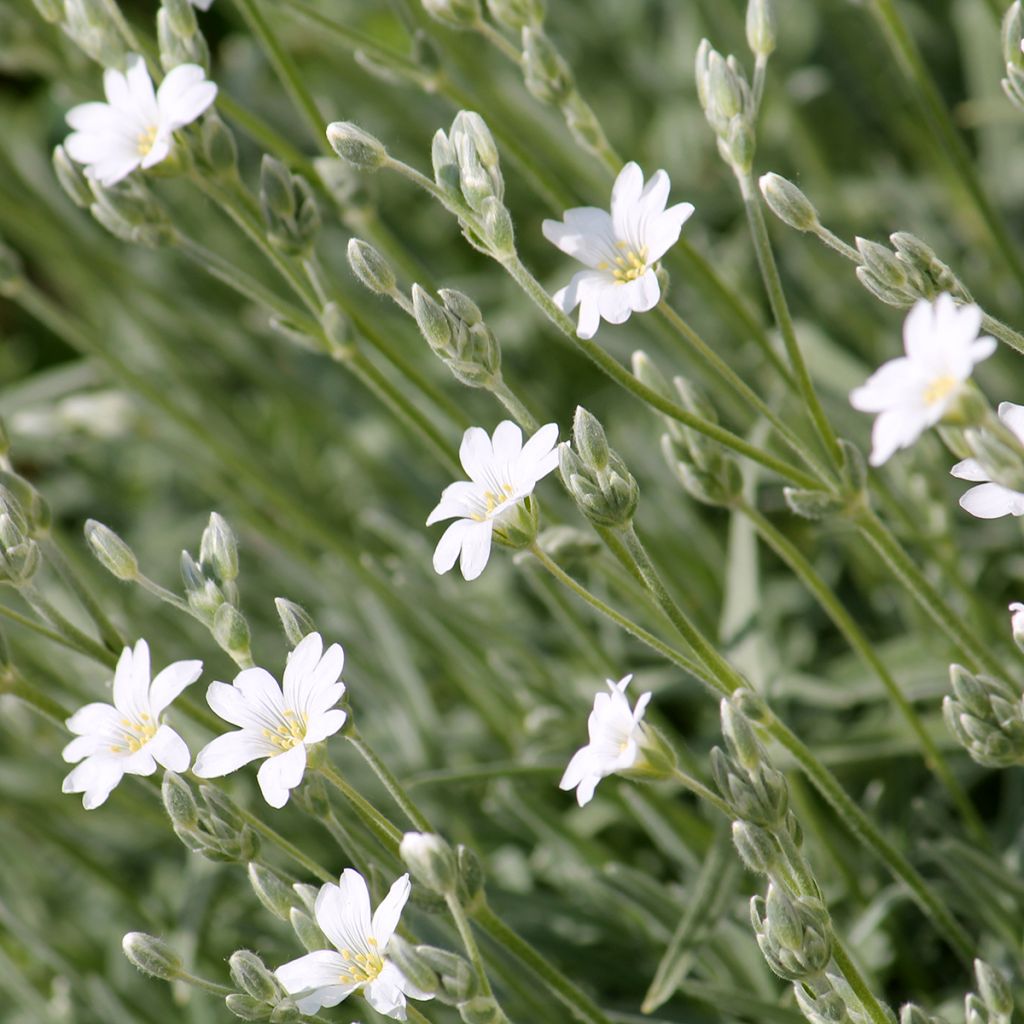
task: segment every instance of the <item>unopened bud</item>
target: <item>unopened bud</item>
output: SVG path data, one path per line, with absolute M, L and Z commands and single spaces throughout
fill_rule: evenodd
M 732 835 L 737 851 L 748 870 L 758 874 L 769 874 L 776 868 L 780 854 L 778 845 L 770 832 L 762 827 L 743 821 L 734 821 L 732 827 Z
M 465 294 L 454 289 L 440 289 L 438 293 L 442 300 L 447 311 L 461 320 L 469 327 L 483 322 L 483 316 L 478 306 Z
M 480 210 L 484 237 L 494 255 L 498 257 L 514 255 L 516 251 L 514 227 L 509 211 L 498 198 L 491 196 L 484 199 Z
M 1014 999 L 1010 988 L 1004 975 L 980 959 L 975 959 L 974 966 L 978 987 L 978 993 L 990 1011 L 995 1015 L 1009 1019 L 1014 1009 Z
M 375 170 L 380 167 L 387 161 L 388 157 L 385 147 L 377 138 L 350 122 L 333 122 L 328 127 L 326 132 L 329 143 L 340 158 L 356 167 L 366 170 Z
M 408 980 L 419 990 L 430 995 L 435 994 L 440 986 L 440 980 L 437 974 L 419 954 L 414 946 L 395 934 L 389 940 L 387 949 L 388 959 L 394 962 Z
M 428 14 L 435 19 L 453 28 L 465 29 L 472 28 L 481 22 L 482 14 L 479 0 L 423 0 L 423 7 Z
M 762 59 L 768 58 L 776 47 L 776 18 L 773 0 L 749 0 L 747 9 L 745 26 L 748 45 L 755 56 Z
M 229 957 L 229 967 L 230 975 L 235 985 L 253 998 L 268 1003 L 274 1002 L 282 993 L 279 985 L 272 974 L 266 967 L 258 955 L 248 950 L 238 950 Z
M 256 862 L 251 862 L 248 866 L 248 874 L 251 886 L 258 899 L 270 912 L 283 921 L 289 920 L 291 910 L 295 905 L 295 896 L 291 887 L 278 875 L 270 869 Z
M 225 1004 L 228 1010 L 236 1017 L 245 1021 L 269 1021 L 271 1009 L 268 1004 L 245 994 L 231 993 L 225 997 Z
M 200 555 L 200 563 L 203 569 L 210 572 L 223 584 L 237 579 L 239 568 L 236 537 L 227 520 L 216 512 L 211 512 L 208 525 L 201 536 Z
M 884 286 L 896 291 L 904 291 L 909 282 L 905 266 L 889 248 L 858 236 L 855 240 L 857 248 L 863 260 L 863 264 L 871 273 L 874 278 Z
M 609 466 L 609 448 L 604 430 L 598 419 L 581 406 L 576 407 L 573 424 L 573 448 L 586 465 L 594 471 L 602 471 Z
M 44 20 L 51 24 L 55 24 L 61 21 L 64 16 L 64 11 L 62 0 L 32 0 L 37 11 Z
M 138 578 L 138 562 L 132 549 L 113 531 L 98 521 L 90 519 L 86 523 L 84 528 L 85 538 L 95 558 L 113 575 L 121 580 L 130 581 Z
M 772 211 L 781 221 L 797 230 L 804 232 L 814 230 L 819 224 L 819 218 L 815 208 L 799 188 L 789 180 L 770 171 L 759 178 L 759 186 L 766 203 Z
M 412 874 L 415 880 L 426 887 L 443 894 L 452 894 L 456 889 L 457 871 L 454 853 L 446 841 L 437 834 L 410 832 L 404 835 L 401 841 L 399 852 L 402 859 Z
M 177 774 L 169 770 L 164 773 L 161 791 L 163 804 L 175 828 L 194 831 L 199 821 L 198 807 L 189 784 Z
M 59 183 L 72 202 L 81 209 L 88 209 L 94 200 L 94 195 L 80 167 L 71 160 L 62 145 L 58 145 L 54 150 L 52 156 L 52 161 L 55 173 Z
M 250 631 L 246 618 L 232 605 L 225 602 L 218 607 L 213 617 L 212 632 L 215 640 L 222 649 L 233 657 L 247 657 L 250 652 Z
M 237 169 L 237 147 L 233 132 L 219 116 L 211 112 L 204 117 L 201 130 L 202 154 L 208 168 L 217 176 L 233 176 Z
M 545 34 L 538 28 L 527 27 L 522 30 L 524 80 L 528 91 L 541 102 L 552 105 L 561 105 L 576 90 L 571 69 Z
M 415 319 L 423 336 L 433 351 L 444 358 L 451 358 L 455 353 L 452 347 L 452 326 L 443 308 L 435 301 L 417 283 L 412 288 L 412 297 Z
M 810 520 L 820 520 L 841 513 L 845 505 L 844 498 L 831 492 L 816 490 L 809 490 L 787 487 L 784 490 L 784 496 L 790 511 L 797 515 Z
M 308 634 L 317 631 L 315 623 L 307 611 L 301 605 L 279 596 L 274 602 L 287 639 L 294 647 Z
M 462 1003 L 457 1006 L 458 1013 L 464 1024 L 506 1024 L 508 1019 L 496 1001 L 492 996 L 485 996 L 481 995 Z
M 458 892 L 460 901 L 466 906 L 470 906 L 479 897 L 483 890 L 484 880 L 484 871 L 480 859 L 472 849 L 462 844 L 458 844 L 455 851 L 458 876 Z
M 293 907 L 289 915 L 289 921 L 296 935 L 300 942 L 309 953 L 327 948 L 329 944 L 312 916 L 304 911 Z
M 517 32 L 527 27 L 538 28 L 542 25 L 545 15 L 545 6 L 543 0 L 487 0 L 487 8 L 493 19 L 500 25 L 508 30 Z
M 415 946 L 415 951 L 419 958 L 439 976 L 441 987 L 436 993 L 437 1000 L 450 1004 L 463 1002 L 474 996 L 477 990 L 476 976 L 468 962 L 463 958 L 446 950 L 424 945 Z
M 294 217 L 296 210 L 296 200 L 290 171 L 283 163 L 268 154 L 264 154 L 261 162 L 260 183 L 260 191 L 261 199 L 274 214 L 282 218 Z
M 347 254 L 350 267 L 358 280 L 367 288 L 376 294 L 389 295 L 396 290 L 396 276 L 391 266 L 378 250 L 368 243 L 358 238 L 351 238 L 348 244 Z
M 122 949 L 125 956 L 137 969 L 146 974 L 163 980 L 172 981 L 181 976 L 183 963 L 181 959 L 166 942 L 148 934 L 139 932 L 129 932 L 122 939 Z

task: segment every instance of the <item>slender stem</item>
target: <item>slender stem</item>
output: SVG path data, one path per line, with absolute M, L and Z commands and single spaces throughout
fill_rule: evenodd
M 408 1019 L 415 1024 L 431 1024 L 430 1020 L 412 1004 L 407 1002 L 406 1007 L 406 1011 L 408 1015 Z
M 44 693 L 29 684 L 19 672 L 11 665 L 0 667 L 0 694 L 7 694 L 20 700 L 34 709 L 58 726 L 64 728 L 68 713 L 65 708 Z
M 60 612 L 31 584 L 20 586 L 19 591 L 26 602 L 76 649 L 111 667 L 115 665 L 118 655 L 108 649 L 86 634 L 72 623 Z
M 543 956 L 498 918 L 487 904 L 483 903 L 472 911 L 472 917 L 491 938 L 505 949 L 546 985 L 557 998 L 587 1024 L 613 1024 L 596 1004 L 559 971 L 551 966 L 549 959 Z
M 182 971 L 176 976 L 174 980 L 183 982 L 212 994 L 223 997 L 234 993 L 235 989 Z
M 842 465 L 842 454 L 834 431 L 818 399 L 800 349 L 792 319 L 782 286 L 763 215 L 760 196 L 749 171 L 736 173 L 743 200 L 758 262 L 775 320 L 782 336 L 788 357 L 807 410 L 824 447 L 835 465 Z
M 482 994 L 487 997 L 493 997 L 493 992 L 482 957 L 465 910 L 455 894 L 447 894 L 444 899 L 455 924 L 466 952 L 473 966 Z
M 758 54 L 755 61 L 752 85 L 752 98 L 754 111 L 759 113 L 763 97 L 765 83 L 768 58 L 762 54 Z
M 973 837 L 983 845 L 988 845 L 987 833 L 976 809 L 950 769 L 937 745 L 926 729 L 919 715 L 878 653 L 834 592 L 818 574 L 810 562 L 789 539 L 755 508 L 742 500 L 737 506 L 749 519 L 763 539 L 789 567 L 806 588 L 812 594 L 854 651 L 881 682 L 889 696 L 915 734 L 927 765 L 947 790 Z
M 415 828 L 420 832 L 429 833 L 434 831 L 431 824 L 407 794 L 402 785 L 356 730 L 345 734 L 345 738 L 354 746 L 383 784 L 396 803 Z
M 863 261 L 859 252 L 856 248 L 848 244 L 838 236 L 818 222 L 811 230 L 823 242 L 831 248 L 852 262 L 861 265 Z
M 1006 324 L 986 313 L 983 313 L 981 327 L 1019 353 L 1024 354 L 1024 336 Z
M 895 576 L 925 612 L 960 649 L 975 666 L 1002 678 L 1010 677 L 999 660 L 990 653 L 988 646 L 945 601 L 883 523 L 872 510 L 864 507 L 854 520 L 856 526 L 886 562 Z
M 76 644 L 61 633 L 41 625 L 34 620 L 0 603 L 0 616 L 5 618 L 48 639 L 72 650 L 79 650 Z
M 316 768 L 345 798 L 386 849 L 397 852 L 403 834 L 368 801 L 343 779 L 331 763 L 326 758 Z
M 732 808 L 713 791 L 698 780 L 675 767 L 671 776 L 688 790 L 705 800 L 729 818 L 735 817 Z
M 953 950 L 967 963 L 971 962 L 974 946 L 970 937 L 903 854 L 889 842 L 875 824 L 845 792 L 838 782 L 805 744 L 777 717 L 771 715 L 763 727 L 792 754 L 810 781 L 832 807 L 845 826 L 866 845 L 907 888 L 913 898 Z
M 520 67 L 522 60 L 519 49 L 496 28 L 481 18 L 474 27 L 477 32 L 500 52 L 510 61 Z
M 236 804 L 235 811 L 253 830 L 271 842 L 296 863 L 323 882 L 332 881 L 337 877 L 307 855 L 300 849 L 271 827 L 257 817 Z M 207 780 L 201 780 L 207 784 Z
M 866 1013 L 874 1024 L 891 1024 L 891 1018 L 872 991 L 856 965 L 850 957 L 836 932 L 832 929 L 831 942 L 832 956 Z
M 112 622 L 91 592 L 70 564 L 56 540 L 51 535 L 43 544 L 45 553 L 57 573 L 63 581 L 76 596 L 95 624 L 105 645 L 113 652 L 119 653 L 125 643 L 124 637 Z
M 520 399 L 508 386 L 504 379 L 500 378 L 490 386 L 489 390 L 521 426 L 532 433 L 538 429 L 539 425 L 537 420 Z

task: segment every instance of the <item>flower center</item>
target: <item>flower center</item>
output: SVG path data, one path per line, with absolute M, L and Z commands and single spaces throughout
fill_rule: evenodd
M 134 721 L 128 718 L 122 718 L 118 724 L 121 730 L 121 734 L 109 748 L 112 753 L 125 754 L 132 754 L 139 750 L 155 736 L 158 726 L 156 721 L 147 713 L 143 712 L 139 716 L 139 721 Z
M 307 720 L 306 715 L 299 715 L 291 709 L 284 710 L 284 716 L 275 729 L 263 728 L 263 736 L 282 752 L 289 750 L 303 742 L 306 734 Z
M 509 484 L 501 484 L 499 492 L 488 490 L 484 492 L 483 497 L 485 504 L 485 511 L 474 513 L 471 518 L 475 521 L 482 522 L 491 517 L 511 500 L 514 493 L 513 487 Z
M 618 242 L 617 247 L 624 251 L 614 259 L 614 267 L 607 264 L 602 265 L 601 269 L 610 269 L 617 284 L 623 284 L 635 280 L 644 274 L 648 270 L 647 259 L 648 246 L 643 246 L 638 250 L 634 249 L 626 242 Z
M 140 157 L 144 157 L 148 155 L 156 141 L 158 130 L 157 125 L 151 125 L 138 135 L 137 140 L 137 152 Z
M 340 953 L 346 963 L 344 968 L 338 979 L 342 984 L 353 985 L 364 985 L 374 980 L 383 971 L 384 961 L 376 948 L 377 942 L 376 938 L 371 937 L 366 940 L 371 948 L 368 953 L 357 953 L 353 955 L 349 949 L 340 949 Z
M 954 375 L 946 374 L 931 381 L 924 390 L 923 397 L 926 405 L 933 405 L 943 401 L 960 383 Z

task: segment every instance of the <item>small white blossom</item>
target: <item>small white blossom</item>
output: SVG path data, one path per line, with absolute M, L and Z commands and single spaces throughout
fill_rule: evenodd
M 472 427 L 465 432 L 460 449 L 460 461 L 470 480 L 454 482 L 443 490 L 440 501 L 426 521 L 427 526 L 448 519 L 457 519 L 446 530 L 438 543 L 433 558 L 433 567 L 439 575 L 449 571 L 458 559 L 463 576 L 468 581 L 478 578 L 486 565 L 490 551 L 493 530 L 512 515 L 519 504 L 531 494 L 537 482 L 558 466 L 557 440 L 559 428 L 553 422 L 542 426 L 524 445 L 520 428 L 507 419 L 499 424 L 490 438 L 482 428 Z
M 203 662 L 195 660 L 174 662 L 150 681 L 150 648 L 141 638 L 133 648 L 126 647 L 118 660 L 113 681 L 113 704 L 97 702 L 85 705 L 67 720 L 66 725 L 76 736 L 63 750 L 64 761 L 80 762 L 64 780 L 62 788 L 64 793 L 83 793 L 83 805 L 87 810 L 101 806 L 125 774 L 152 775 L 158 764 L 171 771 L 186 771 L 191 760 L 188 748 L 178 733 L 160 721 L 161 714 L 185 688 L 199 678 Z
M 632 312 L 650 311 L 660 300 L 660 288 L 654 266 L 667 250 L 678 241 L 682 226 L 695 210 L 691 203 L 681 203 L 665 209 L 671 182 L 665 170 L 658 170 L 645 185 L 642 169 L 632 161 L 624 166 L 613 187 L 610 212 L 592 206 L 566 210 L 562 221 L 544 220 L 542 228 L 545 238 L 590 269 L 577 272 L 566 287 L 558 291 L 552 298 L 567 314 L 580 305 L 577 335 L 588 340 L 597 332 L 601 318 L 612 324 L 624 323 Z
M 256 776 L 267 804 L 278 809 L 287 803 L 291 790 L 300 785 L 307 765 L 307 748 L 336 733 L 346 723 L 346 711 L 334 707 L 344 694 L 345 684 L 339 679 L 344 663 L 343 649 L 335 643 L 324 651 L 322 637 L 316 632 L 306 635 L 288 656 L 282 686 L 264 669 L 257 667 L 241 670 L 231 685 L 214 681 L 207 691 L 207 701 L 216 714 L 241 729 L 217 737 L 199 752 L 192 772 L 203 779 L 224 776 L 255 760 L 265 758 Z
M 206 79 L 203 68 L 194 64 L 182 64 L 167 73 L 156 92 L 142 56 L 132 55 L 125 73 L 109 68 L 104 73 L 104 86 L 107 102 L 90 102 L 73 107 L 66 115 L 67 124 L 74 130 L 65 141 L 65 149 L 72 159 L 87 166 L 86 173 L 104 186 L 111 186 L 140 167 L 149 168 L 163 161 L 171 152 L 174 132 L 195 120 L 211 105 L 217 93 L 217 86 Z
M 610 692 L 600 692 L 595 697 L 593 709 L 588 719 L 589 743 L 576 752 L 570 761 L 559 784 L 562 790 L 576 789 L 577 802 L 582 807 L 592 799 L 597 784 L 605 776 L 631 768 L 637 763 L 644 734 L 642 719 L 651 695 L 648 691 L 638 697 L 635 708 L 631 709 L 625 691 L 632 678 L 628 675 L 616 683 L 606 680 Z
M 400 1020 L 406 1020 L 406 997 L 425 1000 L 433 997 L 414 986 L 396 965 L 386 957 L 387 946 L 397 926 L 411 889 L 408 873 L 397 879 L 371 917 L 370 896 L 364 877 L 353 869 L 344 869 L 337 886 L 329 882 L 321 888 L 315 903 L 315 914 L 318 925 L 337 950 L 318 950 L 278 967 L 276 974 L 283 987 L 293 997 L 300 1012 L 308 1016 L 325 1007 L 334 1007 L 358 989 L 378 1013 Z
M 950 295 L 943 293 L 932 303 L 919 299 L 906 318 L 903 329 L 905 356 L 886 362 L 860 387 L 850 393 L 850 402 L 856 410 L 878 414 L 873 427 L 870 463 L 875 466 L 883 464 L 898 450 L 909 446 L 927 429 L 940 421 L 953 405 L 977 363 L 989 357 L 996 349 L 996 339 L 978 335 L 982 318 L 981 310 L 975 305 L 957 306 Z
M 1011 629 L 1015 642 L 1020 646 L 1024 645 L 1024 603 L 1018 602 L 1014 602 L 1009 605 L 1009 609 L 1011 613 Z
M 979 461 L 973 458 L 968 458 L 956 464 L 951 471 L 952 476 L 968 481 L 981 482 L 979 486 L 970 488 L 960 497 L 959 504 L 964 510 L 979 518 L 990 519 L 1010 515 L 1017 517 L 1024 515 L 1024 494 L 990 480 L 989 476 Z M 998 414 L 1001 421 L 1017 438 L 1024 446 L 1024 406 L 1003 401 L 998 408 Z

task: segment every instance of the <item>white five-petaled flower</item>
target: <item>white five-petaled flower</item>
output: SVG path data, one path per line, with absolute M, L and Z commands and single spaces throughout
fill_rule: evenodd
M 315 914 L 318 925 L 337 950 L 317 950 L 277 968 L 276 975 L 287 992 L 294 997 L 299 1011 L 307 1015 L 338 1004 L 359 988 L 371 1006 L 380 1013 L 399 1020 L 406 1020 L 406 997 L 425 1000 L 433 997 L 414 986 L 396 965 L 386 957 L 387 946 L 397 926 L 411 889 L 408 873 L 397 879 L 371 917 L 370 898 L 364 877 L 353 869 L 344 869 L 337 886 L 329 882 L 321 888 L 315 903 Z
M 593 709 L 588 719 L 589 743 L 576 752 L 570 761 L 559 784 L 561 790 L 575 789 L 578 803 L 582 807 L 592 799 L 597 783 L 608 775 L 631 768 L 637 763 L 644 732 L 642 719 L 651 695 L 648 691 L 640 695 L 635 706 L 631 709 L 625 691 L 633 676 L 628 675 L 616 683 L 607 679 L 610 692 L 600 692 L 595 697 Z
M 982 318 L 981 310 L 975 305 L 957 306 L 949 294 L 943 293 L 932 303 L 919 299 L 906 318 L 903 328 L 905 356 L 886 362 L 860 387 L 850 393 L 850 403 L 860 411 L 878 414 L 873 427 L 870 463 L 876 466 L 884 463 L 898 450 L 910 446 L 923 431 L 939 422 L 955 402 L 977 363 L 991 355 L 996 349 L 996 339 L 978 335 Z
M 107 102 L 91 102 L 75 106 L 66 115 L 67 124 L 74 130 L 65 140 L 65 149 L 72 159 L 87 166 L 87 173 L 105 187 L 112 186 L 139 167 L 148 168 L 163 161 L 171 151 L 174 132 L 195 120 L 211 105 L 217 93 L 217 86 L 206 79 L 203 68 L 194 64 L 182 64 L 169 71 L 155 92 L 143 58 L 134 54 L 129 59 L 125 73 L 109 68 L 104 73 L 104 86 Z
M 666 209 L 671 183 L 666 171 L 658 169 L 645 186 L 643 172 L 634 161 L 625 165 L 613 185 L 610 213 L 594 206 L 566 210 L 562 221 L 544 220 L 542 227 L 545 238 L 589 268 L 575 273 L 568 286 L 555 293 L 554 300 L 567 314 L 580 305 L 577 335 L 588 340 L 597 332 L 601 318 L 615 325 L 625 322 L 632 312 L 650 311 L 660 299 L 660 286 L 653 266 L 678 239 L 682 226 L 695 210 L 691 203 L 680 203 Z
M 537 482 L 558 466 L 557 440 L 559 428 L 553 422 L 542 426 L 524 445 L 520 428 L 511 421 L 501 421 L 490 438 L 482 428 L 472 427 L 465 431 L 460 449 L 460 461 L 470 480 L 454 482 L 443 490 L 439 503 L 430 514 L 426 522 L 428 526 L 447 519 L 455 519 L 439 540 L 433 558 L 433 568 L 440 574 L 448 572 L 459 558 L 462 575 L 467 581 L 477 579 L 488 561 L 493 530 L 513 514 L 520 503 L 531 494 Z
M 964 510 L 979 518 L 990 519 L 1010 515 L 1017 517 L 1024 515 L 1024 494 L 991 480 L 981 463 L 972 457 L 955 464 L 950 474 L 960 479 L 980 483 L 965 492 L 958 502 Z M 1024 406 L 1002 401 L 998 408 L 998 414 L 1001 421 L 1024 446 Z
M 158 764 L 177 773 L 187 770 L 191 759 L 189 750 L 179 734 L 159 720 L 161 715 L 185 687 L 199 679 L 203 662 L 195 660 L 175 662 L 166 667 L 151 682 L 149 649 L 145 640 L 139 639 L 134 648 L 126 647 L 118 660 L 113 681 L 113 704 L 98 702 L 85 705 L 67 720 L 66 725 L 76 736 L 63 750 L 64 760 L 79 763 L 64 780 L 62 788 L 65 793 L 83 793 L 83 805 L 88 810 L 102 805 L 125 774 L 152 775 Z
M 291 791 L 301 783 L 307 763 L 307 748 L 336 733 L 346 723 L 346 712 L 335 707 L 346 689 L 340 678 L 344 659 L 343 649 L 335 643 L 325 650 L 319 633 L 308 633 L 288 656 L 282 686 L 264 669 L 257 667 L 241 670 L 231 685 L 213 681 L 207 692 L 207 702 L 220 717 L 241 728 L 215 738 L 198 753 L 193 771 L 200 778 L 213 778 L 228 774 L 257 759 L 266 758 L 257 775 L 262 794 L 270 806 L 278 808 L 285 806 Z

